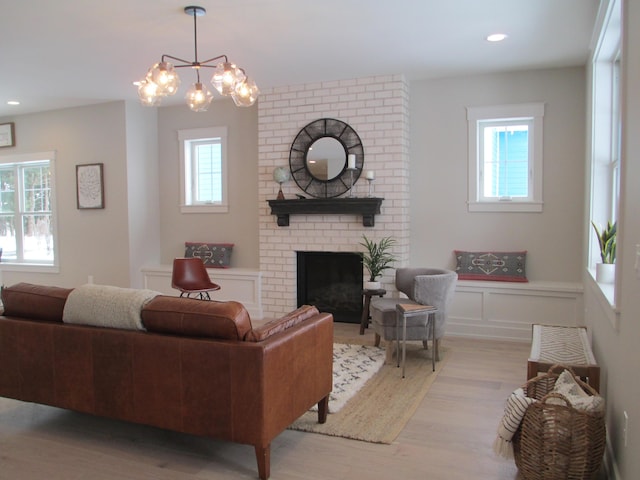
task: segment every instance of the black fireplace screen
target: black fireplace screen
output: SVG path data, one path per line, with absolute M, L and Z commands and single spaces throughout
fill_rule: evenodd
M 332 313 L 336 322 L 359 323 L 362 313 L 362 295 L 363 275 L 362 258 L 361 254 L 352 252 L 321 252 L 299 251 L 297 255 L 297 300 L 298 306 L 307 304 L 316 306 L 320 311 Z

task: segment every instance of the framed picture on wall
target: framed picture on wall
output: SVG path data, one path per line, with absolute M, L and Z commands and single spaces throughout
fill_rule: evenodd
M 11 147 L 15 146 L 15 126 L 13 122 L 6 123 L 0 124 L 0 147 Z
M 104 196 L 103 171 L 103 163 L 97 163 L 95 164 L 90 164 L 76 165 L 77 199 L 77 209 L 101 209 L 105 207 Z

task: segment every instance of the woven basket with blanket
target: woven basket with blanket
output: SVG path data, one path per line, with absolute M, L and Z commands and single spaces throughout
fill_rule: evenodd
M 529 403 L 519 425 L 512 438 L 514 459 L 523 480 L 578 480 L 594 478 L 601 466 L 606 439 L 604 399 L 591 387 L 577 377 L 569 368 L 555 365 L 546 373 L 529 380 L 522 388 L 523 392 Z

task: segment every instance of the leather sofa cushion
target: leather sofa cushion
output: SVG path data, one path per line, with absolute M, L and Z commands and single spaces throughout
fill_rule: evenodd
M 304 305 L 280 318 L 269 321 L 251 330 L 245 338 L 246 341 L 257 342 L 264 340 L 269 337 L 290 328 L 303 321 L 319 313 L 318 309 L 314 306 Z
M 58 322 L 62 322 L 64 307 L 68 296 L 74 289 L 51 286 L 38 285 L 27 283 L 19 283 L 14 285 L 2 288 L 2 300 L 4 308 L 3 315 L 38 320 Z
M 241 303 L 233 301 L 219 302 L 159 295 L 146 304 L 141 313 L 142 322 L 147 331 L 152 332 L 194 337 L 206 337 L 219 339 L 240 340 L 252 329 L 248 312 Z

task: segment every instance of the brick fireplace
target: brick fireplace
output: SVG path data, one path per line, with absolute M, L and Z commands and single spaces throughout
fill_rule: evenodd
M 364 249 L 359 245 L 363 235 L 376 240 L 385 236 L 393 236 L 397 242 L 394 252 L 398 259 L 397 266 L 406 265 L 409 253 L 409 129 L 408 86 L 402 75 L 372 77 L 277 88 L 262 92 L 259 103 L 259 207 L 260 269 L 262 273 L 262 303 L 265 317 L 278 316 L 294 309 L 297 303 L 296 251 L 311 251 L 360 252 Z M 360 135 L 364 148 L 364 170 L 375 171 L 374 196 L 384 198 L 380 214 L 375 216 L 375 227 L 364 227 L 360 216 L 349 214 L 311 215 L 291 215 L 289 227 L 279 227 L 266 201 L 276 197 L 279 188 L 272 178 L 274 167 L 288 166 L 290 146 L 301 127 L 319 118 L 336 118 L 348 124 Z M 286 198 L 293 199 L 297 193 L 302 193 L 294 181 L 281 185 Z M 367 181 L 362 176 L 353 188 L 356 197 L 365 197 L 368 191 Z M 393 270 L 388 270 L 381 280 L 388 291 L 393 290 Z

